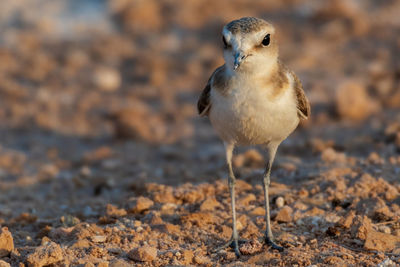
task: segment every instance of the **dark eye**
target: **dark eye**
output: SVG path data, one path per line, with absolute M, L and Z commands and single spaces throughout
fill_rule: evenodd
M 228 46 L 228 44 L 224 36 L 222 38 L 224 46 L 224 48 L 227 48 Z
M 270 43 L 270 34 L 267 34 L 264 38 L 262 42 L 263 47 L 264 46 L 268 46 Z

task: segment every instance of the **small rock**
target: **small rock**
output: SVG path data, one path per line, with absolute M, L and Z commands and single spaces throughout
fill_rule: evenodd
M 334 256 L 329 256 L 325 258 L 324 261 L 325 264 L 329 264 L 330 266 L 334 265 L 338 265 L 344 262 L 343 261 L 341 258 Z
M 278 208 L 282 208 L 284 206 L 284 202 L 285 202 L 283 197 L 279 196 L 281 197 L 276 198 L 275 203 Z
M 97 243 L 102 243 L 106 241 L 106 236 L 98 235 L 94 236 L 91 237 L 92 242 Z
M 244 166 L 249 167 L 263 167 L 263 166 L 265 163 L 262 155 L 255 149 L 250 149 L 244 153 Z
M 131 267 L 132 265 L 126 261 L 121 259 L 115 259 L 110 262 L 109 267 Z
M 176 234 L 177 235 L 181 233 L 180 231 L 180 227 L 179 225 L 175 225 L 170 223 L 166 223 L 158 225 L 151 227 L 154 228 L 156 230 L 166 233 L 170 235 L 172 234 Z
M 2 260 L 0 260 L 0 267 L 9 267 L 12 266 L 8 263 Z
M 0 258 L 3 257 L 7 256 L 13 251 L 14 247 L 13 239 L 12 235 L 9 231 L 7 227 L 3 227 L 0 231 Z
M 177 207 L 177 205 L 173 203 L 166 203 L 161 206 L 161 213 L 164 214 L 168 214 L 172 215 L 175 211 Z
M 189 250 L 185 250 L 181 253 L 183 257 L 182 258 L 182 263 L 187 266 L 188 265 L 190 265 L 192 263 L 194 255 L 193 251 Z
M 43 244 L 35 249 L 34 252 L 27 257 L 28 266 L 33 267 L 39 267 L 48 265 L 56 263 L 62 260 L 63 260 L 63 252 L 60 246 L 57 244 L 51 241 L 46 241 L 48 242 L 43 242 Z
M 247 194 L 243 197 L 239 199 L 238 198 L 237 205 L 248 206 L 251 201 L 255 201 L 256 200 L 256 196 L 254 194 L 250 193 Z
M 214 198 L 216 197 L 211 197 L 213 198 L 208 198 L 205 200 L 203 202 L 200 206 L 200 211 L 212 211 L 219 207 L 221 207 L 221 204 Z
M 242 230 L 244 227 L 244 226 L 240 220 L 237 220 L 236 222 L 236 226 L 238 231 Z
M 151 208 L 154 204 L 154 202 L 150 199 L 146 197 L 138 197 L 135 204 L 131 209 L 131 211 L 135 213 L 140 213 Z
M 389 207 L 387 206 L 383 203 L 383 206 L 377 207 L 376 208 L 373 213 L 372 218 L 373 219 L 379 222 L 388 221 L 393 219 L 395 215 L 394 214 L 394 213 L 390 211 Z
M 276 217 L 275 218 L 276 221 L 281 222 L 287 223 L 292 221 L 293 212 L 292 208 L 288 206 L 284 206 L 278 213 Z
M 297 201 L 294 203 L 294 208 L 300 210 L 300 211 L 304 211 L 308 209 L 309 208 L 308 205 L 304 204 L 303 202 Z
M 365 85 L 359 82 L 355 81 L 348 81 L 341 84 L 337 90 L 336 99 L 336 109 L 340 117 L 349 119 L 354 120 L 362 120 L 366 118 L 370 115 L 378 112 L 381 108 L 378 101 L 369 96 Z
M 167 132 L 167 127 L 165 123 L 160 115 L 152 111 L 151 107 L 145 104 L 138 101 L 134 102 L 132 105 L 135 107 L 121 109 L 115 112 L 109 116 L 114 126 L 114 130 L 116 138 L 122 138 L 135 139 L 152 143 L 153 142 L 158 142 L 166 138 Z
M 342 227 L 349 229 L 351 226 L 355 217 L 356 216 L 354 211 L 353 210 L 349 212 L 345 217 L 341 218 L 337 224 Z
M 153 247 L 148 246 L 144 246 L 131 250 L 128 254 L 128 258 L 136 261 L 147 262 L 155 260 L 157 256 L 157 249 Z
M 121 78 L 119 72 L 116 70 L 111 68 L 101 67 L 96 70 L 93 77 L 93 80 L 96 85 L 100 89 L 104 91 L 114 91 L 120 87 L 121 82 Z
M 336 152 L 334 149 L 329 147 L 322 152 L 321 156 L 322 160 L 329 163 L 334 163 L 332 162 L 339 163 L 345 163 L 346 161 L 346 156 L 345 154 L 340 152 Z
M 377 265 L 377 267 L 394 267 L 399 266 L 396 263 L 391 260 L 391 259 L 388 258 L 386 259 L 382 262 Z
M 388 234 L 391 234 L 391 230 L 390 227 L 389 227 L 385 225 L 380 225 L 382 226 L 378 226 L 380 227 L 378 228 L 380 232 Z
M 209 224 L 217 224 L 221 223 L 221 220 L 214 214 L 210 212 L 194 212 L 181 216 L 181 222 L 184 223 L 191 223 L 197 225 L 201 227 L 206 225 Z M 239 223 L 237 223 L 238 225 L 238 230 L 239 228 Z
M 313 208 L 305 213 L 308 216 L 317 216 L 324 215 L 325 213 L 325 211 L 316 207 L 313 207 Z
M 245 156 L 243 154 L 239 154 L 235 156 L 232 161 L 234 169 L 235 168 L 239 168 L 243 167 L 243 166 L 245 162 Z
M 210 260 L 206 257 L 200 255 L 196 255 L 193 259 L 195 263 L 200 264 L 207 264 L 209 261 Z
M 365 249 L 370 250 L 375 250 L 385 252 L 392 251 L 400 241 L 400 238 L 396 236 L 384 233 L 381 233 L 371 229 L 371 230 L 367 232 L 366 240 L 364 246 Z
M 97 267 L 109 267 L 109 262 L 108 261 L 105 261 L 98 263 Z
M 357 238 L 363 240 L 364 240 L 367 238 L 368 232 L 372 231 L 372 225 L 371 220 L 366 216 L 362 216 L 358 215 L 354 218 L 350 231 L 353 238 Z
M 378 153 L 374 152 L 370 153 L 370 154 L 367 159 L 367 162 L 371 164 L 383 164 L 384 162 L 384 160 L 380 157 Z
M 62 226 L 69 227 L 74 226 L 80 223 L 80 222 L 79 218 L 76 217 L 69 214 L 68 214 L 60 217 L 60 222 L 64 225 Z
M 395 235 L 399 237 L 400 237 L 400 229 L 396 229 L 394 232 L 394 236 Z
M 248 191 L 253 189 L 253 186 L 245 181 L 240 179 L 239 179 L 237 180 L 236 181 L 236 190 L 237 188 L 238 192 L 241 191 Z
M 119 209 L 115 206 L 111 204 L 107 204 L 106 212 L 107 216 L 114 218 L 118 218 L 127 215 L 127 213 L 125 209 Z
M 253 209 L 250 214 L 254 216 L 264 216 L 265 214 L 265 208 L 261 207 L 257 207 Z

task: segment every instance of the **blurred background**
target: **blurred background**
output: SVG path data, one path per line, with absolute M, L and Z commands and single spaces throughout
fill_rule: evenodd
M 280 148 L 276 168 L 298 166 L 297 172 L 289 177 L 309 177 L 317 175 L 322 152 L 329 148 L 324 160 L 346 162 L 345 156 L 355 157 L 364 162 L 370 158 L 376 161 L 382 160 L 393 165 L 378 171 L 389 181 L 396 181 L 400 171 L 400 1 L 391 0 L 379 1 L 336 0 L 324 1 L 287 0 L 283 1 L 215 0 L 196 1 L 150 0 L 15 0 L 2 1 L 0 11 L 0 223 L 19 229 L 22 214 L 45 218 L 58 218 L 66 214 L 80 215 L 80 219 L 98 214 L 107 202 L 124 203 L 128 197 L 142 191 L 145 181 L 171 185 L 206 182 L 225 177 L 224 153 L 222 145 L 206 119 L 197 117 L 196 101 L 214 69 L 223 64 L 221 30 L 228 21 L 246 16 L 256 16 L 272 22 L 278 30 L 281 59 L 300 77 L 312 107 L 312 116 Z M 262 160 L 255 151 L 240 150 L 235 164 L 241 177 L 251 183 L 260 181 L 244 167 L 262 168 Z M 27 242 L 22 232 L 18 243 Z M 275 174 L 288 174 L 286 170 Z

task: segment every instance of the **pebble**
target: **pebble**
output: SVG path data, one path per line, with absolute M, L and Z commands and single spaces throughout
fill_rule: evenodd
M 117 90 L 120 86 L 121 82 L 121 78 L 120 73 L 116 70 L 111 68 L 105 67 L 101 67 L 96 70 L 94 74 L 93 80 L 95 84 L 100 90 L 107 91 L 113 91 Z
M 237 200 L 237 205 L 240 206 L 238 205 L 248 206 L 250 202 L 255 201 L 257 199 L 255 195 L 251 193 L 250 193 L 248 194 L 247 194 L 243 197 Z
M 107 216 L 115 218 L 118 218 L 127 215 L 127 213 L 125 209 L 120 209 L 115 206 L 111 204 L 107 204 L 106 212 Z
M 149 262 L 155 260 L 157 257 L 157 249 L 153 247 L 148 246 L 144 246 L 131 250 L 128 254 L 128 258 L 136 261 L 147 262 Z
M 109 267 L 131 267 L 132 265 L 126 261 L 121 259 L 115 259 L 110 262 Z M 100 266 L 100 265 L 101 264 L 97 265 Z
M 391 234 L 391 230 L 390 227 L 389 227 L 385 225 L 380 225 L 382 226 L 378 226 L 380 227 L 378 228 L 380 232 L 388 234 Z
M 276 221 L 285 223 L 290 222 L 292 221 L 293 213 L 293 212 L 292 208 L 288 206 L 284 206 L 278 213 L 276 217 L 275 218 Z
M 254 216 L 264 216 L 265 214 L 265 208 L 261 207 L 257 207 L 253 209 L 250 214 Z
M 11 232 L 10 233 L 7 227 L 3 227 L 0 231 L 0 258 L 3 257 L 7 256 L 13 251 L 14 247 L 13 238 Z
M 205 200 L 203 202 L 200 206 L 200 211 L 212 211 L 218 208 L 222 207 L 222 205 L 214 198 L 216 197 L 210 197 L 212 198 L 208 198 Z
M 0 260 L 0 267 L 9 267 L 12 266 L 8 263 L 2 260 Z
M 43 242 L 42 240 L 42 245 L 36 248 L 33 253 L 29 254 L 27 258 L 28 266 L 33 267 L 40 267 L 53 264 L 59 262 L 63 260 L 63 252 L 60 246 L 57 244 L 51 241 L 46 241 L 45 238 Z
M 364 244 L 364 248 L 368 250 L 374 250 L 382 252 L 392 251 L 395 247 L 396 248 L 397 243 L 400 243 L 400 238 L 396 236 L 384 233 L 381 233 L 370 229 L 367 234 L 366 240 Z
M 332 148 L 328 148 L 324 150 L 321 155 L 322 160 L 329 163 L 334 163 L 332 162 L 339 163 L 345 163 L 347 159 L 345 154 L 341 152 L 337 152 Z
M 193 259 L 195 263 L 200 264 L 205 264 L 209 262 L 209 259 L 205 257 L 200 255 L 196 255 Z
M 285 202 L 283 197 L 278 197 L 275 201 L 275 203 L 278 208 L 282 208 L 283 207 Z
M 91 239 L 94 243 L 102 243 L 106 241 L 106 236 L 98 235 L 94 236 L 92 236 Z
M 132 208 L 131 209 L 132 212 L 136 213 L 140 213 L 146 210 L 149 210 L 154 204 L 154 202 L 150 199 L 146 197 L 141 197 L 137 198 L 136 202 Z
M 367 90 L 366 86 L 362 83 L 357 81 L 344 81 L 339 87 L 337 91 L 336 98 L 336 109 L 340 117 L 349 119 L 354 120 L 362 120 L 366 118 L 370 115 L 379 111 L 381 107 L 380 106 L 378 101 L 369 96 Z
M 391 259 L 388 258 L 386 259 L 382 262 L 377 265 L 377 267 L 392 267 L 399 266 L 396 263 L 391 260 Z

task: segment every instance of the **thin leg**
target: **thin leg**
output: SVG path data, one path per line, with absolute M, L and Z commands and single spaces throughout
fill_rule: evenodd
M 234 144 L 225 143 L 226 154 L 226 158 L 229 170 L 229 176 L 228 181 L 230 193 L 231 200 L 232 216 L 232 225 L 233 223 L 232 235 L 231 239 L 227 243 L 220 247 L 214 251 L 218 251 L 227 247 L 230 246 L 235 250 L 235 253 L 238 258 L 240 257 L 240 253 L 238 243 L 238 237 L 236 221 L 235 199 L 235 187 L 236 179 L 233 172 L 232 165 L 232 155 L 234 147 Z
M 274 249 L 276 249 L 280 251 L 283 251 L 283 247 L 277 245 L 274 241 L 273 234 L 272 234 L 270 218 L 269 198 L 269 194 L 270 176 L 272 166 L 275 156 L 277 148 L 279 144 L 269 145 L 269 158 L 267 162 L 265 171 L 263 179 L 264 192 L 265 200 L 265 211 L 266 209 L 265 215 L 266 225 L 265 240 L 266 244 L 271 246 Z

